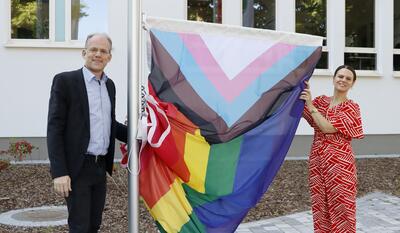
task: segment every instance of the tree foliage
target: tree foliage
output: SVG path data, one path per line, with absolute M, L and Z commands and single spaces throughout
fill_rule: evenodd
M 44 39 L 49 37 L 49 5 L 48 0 L 36 1 L 38 0 L 11 0 L 11 38 L 24 39 Z M 78 20 L 83 17 L 87 17 L 89 15 L 84 10 L 88 8 L 86 4 L 81 2 L 80 0 L 72 0 L 72 4 L 71 15 L 72 19 Z
M 44 3 L 38 3 L 38 1 L 33 1 L 11 0 L 11 34 L 12 38 L 36 38 L 40 39 L 44 38 L 48 38 L 48 33 L 49 29 L 48 22 L 48 2 Z
M 27 2 L 24 4 L 19 0 L 12 0 L 11 3 L 11 19 L 12 33 L 13 35 L 17 33 L 17 28 L 24 28 L 33 32 L 37 21 L 36 11 L 37 9 L 37 5 L 36 1 Z
M 296 32 L 304 33 L 326 37 L 326 0 L 296 0 Z
M 89 15 L 83 10 L 88 8 L 86 4 L 85 3 L 81 3 L 80 0 L 72 0 L 71 8 L 71 18 L 74 19 L 79 19 L 83 17 L 87 17 Z
M 275 28 L 275 0 L 264 0 L 260 1 L 253 1 L 256 3 L 252 6 L 248 6 L 253 8 L 255 9 L 254 16 L 254 27 L 257 28 L 269 29 L 274 30 Z
M 190 20 L 208 22 L 213 22 L 213 9 L 209 6 L 214 2 L 210 0 L 211 1 L 188 1 L 188 19 Z
M 250 27 L 275 30 L 275 0 L 242 0 L 243 22 L 243 26 Z
M 75 40 L 78 39 L 79 29 L 79 22 L 82 17 L 86 17 L 90 15 L 83 10 L 88 8 L 86 4 L 81 2 L 80 0 L 72 0 L 71 18 L 71 39 Z
M 353 47 L 374 47 L 374 13 L 374 9 L 375 9 L 373 0 L 353 0 L 351 1 L 346 1 L 346 46 Z

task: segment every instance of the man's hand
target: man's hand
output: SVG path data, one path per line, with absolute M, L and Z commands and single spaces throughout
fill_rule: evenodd
M 54 178 L 53 182 L 54 184 L 54 189 L 56 192 L 57 193 L 64 197 L 68 197 L 70 191 L 72 191 L 71 186 L 71 180 L 69 176 L 67 176 L 69 175 L 65 176 Z

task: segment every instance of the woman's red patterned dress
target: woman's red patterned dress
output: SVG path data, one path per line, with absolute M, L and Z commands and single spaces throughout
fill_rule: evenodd
M 357 181 L 355 162 L 355 158 L 352 150 L 351 143 L 352 138 L 363 138 L 363 132 L 360 111 L 358 104 L 350 100 L 344 102 L 329 109 L 331 97 L 323 96 L 319 96 L 312 101 L 317 110 L 339 131 L 335 133 L 322 133 L 314 122 L 308 109 L 306 107 L 302 115 L 315 130 L 309 161 L 309 181 L 312 204 L 312 208 L 314 225 L 314 231 L 318 233 L 345 232 L 347 233 L 356 232 L 356 203 Z

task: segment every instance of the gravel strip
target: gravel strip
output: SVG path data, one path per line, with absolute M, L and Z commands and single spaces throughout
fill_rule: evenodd
M 52 189 L 51 179 L 48 165 L 13 165 L 0 172 L 0 213 L 15 209 L 44 206 L 45 205 L 64 205 L 64 199 L 54 193 Z M 260 201 L 257 206 L 250 211 L 244 222 L 259 220 L 307 210 L 311 209 L 307 183 L 308 169 L 307 161 L 288 160 L 284 162 L 274 181 L 267 192 Z M 374 159 L 357 159 L 358 179 L 358 198 L 373 191 L 379 191 L 400 197 L 400 158 L 379 158 Z M 101 232 L 124 233 L 128 231 L 128 222 L 127 215 L 128 209 L 127 202 L 128 198 L 127 191 L 127 171 L 116 166 L 117 168 L 112 178 L 108 177 L 108 191 Z M 68 232 L 66 226 L 62 226 L 42 228 L 13 227 L 0 224 L 0 232 L 37 233 Z M 154 223 L 143 204 L 140 204 L 139 231 L 145 233 L 157 233 Z

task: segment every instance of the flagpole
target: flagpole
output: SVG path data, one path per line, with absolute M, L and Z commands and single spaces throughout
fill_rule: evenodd
M 128 141 L 129 165 L 130 171 L 128 179 L 128 233 L 139 233 L 139 227 L 138 219 L 139 213 L 139 201 L 138 168 L 138 157 L 137 155 L 138 151 L 136 139 L 138 117 L 139 95 L 139 86 L 141 74 L 141 38 L 140 34 L 141 26 L 141 0 L 128 0 L 128 38 L 127 42 L 128 52 Z

